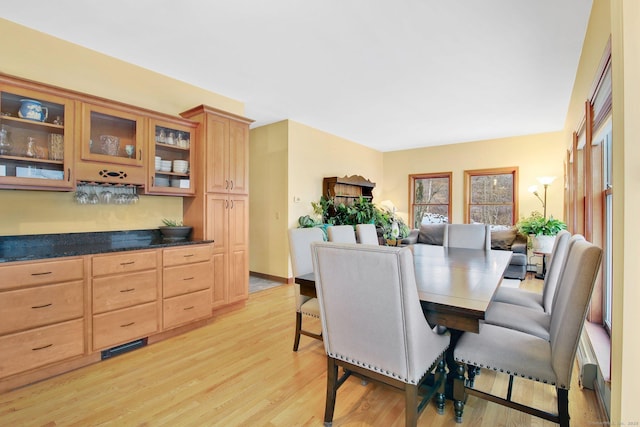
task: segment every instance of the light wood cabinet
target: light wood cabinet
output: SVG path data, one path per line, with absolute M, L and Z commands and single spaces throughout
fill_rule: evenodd
M 4 336 L 0 336 L 0 378 L 68 359 L 73 357 L 82 355 L 84 350 L 84 325 L 82 319 L 68 321 Z
M 213 251 L 213 244 L 166 249 L 163 252 L 163 329 L 170 329 L 200 319 L 210 317 L 212 312 L 211 293 L 214 280 L 212 255 Z
M 71 190 L 75 185 L 72 165 L 73 161 L 74 121 L 75 103 L 61 91 L 38 83 L 14 79 L 0 74 L 0 188 Z M 29 103 L 36 109 L 31 115 L 27 109 Z
M 195 181 L 191 179 L 191 173 L 194 160 L 192 145 L 196 143 L 195 139 L 196 133 L 195 131 L 197 124 L 186 120 L 161 120 L 153 118 L 149 120 L 148 139 L 149 144 L 148 151 L 148 176 L 146 194 L 191 195 L 195 193 Z M 171 164 L 170 168 L 163 167 L 167 164 Z M 169 162 L 164 165 L 160 162 Z
M 249 252 L 248 243 L 248 196 L 238 195 L 228 195 L 213 193 L 207 195 L 207 227 L 214 242 L 213 256 L 214 262 L 213 304 L 214 308 L 245 300 L 248 296 L 248 282 L 249 278 L 248 261 Z
M 145 166 L 145 140 L 146 118 L 135 109 L 108 103 L 98 104 L 83 102 L 80 109 L 80 136 L 78 140 L 76 168 L 76 178 L 81 181 L 144 185 L 146 180 Z
M 197 187 L 195 197 L 184 202 L 184 222 L 194 226 L 194 237 L 213 240 L 213 258 L 214 278 L 212 300 L 214 309 L 219 308 L 245 300 L 248 296 L 248 231 L 249 221 L 248 198 L 248 168 L 249 126 L 251 120 L 230 114 L 205 106 L 200 106 L 183 113 L 182 116 L 198 122 L 198 139 L 201 143 L 196 152 L 198 163 Z
M 158 249 L 148 251 L 134 251 L 92 256 L 92 263 L 92 349 L 96 351 L 112 347 L 145 337 L 160 331 L 159 312 L 159 285 L 160 281 L 159 268 L 161 263 L 157 258 L 162 255 Z
M 13 263 L 0 266 L 0 378 L 2 378 L 85 354 L 84 302 L 85 298 L 84 264 L 82 257 L 42 262 L 38 261 Z

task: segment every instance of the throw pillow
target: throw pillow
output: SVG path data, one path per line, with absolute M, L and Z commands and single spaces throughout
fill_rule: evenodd
M 510 250 L 513 243 L 516 237 L 516 230 L 515 226 L 505 230 L 495 230 L 491 231 L 491 248 L 493 249 Z
M 444 231 L 447 224 L 421 224 L 418 237 L 418 243 L 437 245 L 442 246 L 444 238 Z

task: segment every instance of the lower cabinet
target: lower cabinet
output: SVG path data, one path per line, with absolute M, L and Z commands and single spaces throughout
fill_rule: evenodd
M 92 350 L 97 351 L 109 348 L 159 332 L 158 307 L 159 300 L 158 283 L 158 258 L 162 253 L 158 250 L 125 252 L 114 254 L 96 255 L 92 257 L 92 278 L 91 282 L 92 292 Z
M 191 246 L 180 248 L 165 249 L 163 255 L 163 328 L 168 329 L 211 316 L 212 312 L 211 295 L 214 277 L 213 262 L 213 248 L 211 244 L 200 246 Z
M 93 344 L 94 350 L 99 350 L 109 348 L 141 338 L 146 337 L 158 331 L 157 310 L 157 302 L 154 302 L 138 305 L 93 316 Z
M 85 324 L 84 319 L 85 281 L 84 260 L 80 257 L 74 258 L 63 258 L 55 262 L 49 261 L 18 262 L 0 265 L 0 379 L 73 358 L 85 354 Z
M 0 377 L 5 377 L 64 360 L 76 356 L 82 355 L 84 351 L 84 323 L 82 319 L 77 319 L 25 331 L 0 337 Z
M 213 244 L 198 244 L 137 251 L 130 251 L 46 260 L 0 264 L 0 392 L 94 362 L 98 352 L 151 336 L 162 339 L 176 333 L 173 329 L 212 317 L 212 292 L 214 277 L 214 257 Z

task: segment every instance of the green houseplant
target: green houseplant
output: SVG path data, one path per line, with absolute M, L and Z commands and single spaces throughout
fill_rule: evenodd
M 553 215 L 546 219 L 539 211 L 533 211 L 530 216 L 521 218 L 516 225 L 520 233 L 530 236 L 533 251 L 545 253 L 551 253 L 556 235 L 562 230 L 568 228 L 563 221 L 553 218 Z
M 567 229 L 566 225 L 563 221 L 556 219 L 551 216 L 548 219 L 543 217 L 541 213 L 537 211 L 533 211 L 530 216 L 521 218 L 516 225 L 521 234 L 539 236 L 554 236 L 562 230 Z
M 409 229 L 402 219 L 386 209 L 382 209 L 373 204 L 369 198 L 360 197 L 352 203 L 347 205 L 343 203 L 335 204 L 334 201 L 323 196 L 319 201 L 311 203 L 317 220 L 308 215 L 302 216 L 297 220 L 300 227 L 321 227 L 326 230 L 326 227 L 332 225 L 351 225 L 355 227 L 356 224 L 375 224 L 380 235 L 387 239 L 396 239 L 400 240 L 409 234 Z M 394 222 L 398 227 L 394 227 Z

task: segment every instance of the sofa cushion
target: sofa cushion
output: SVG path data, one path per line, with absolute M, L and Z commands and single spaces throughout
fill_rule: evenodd
M 507 250 L 511 250 L 511 246 L 515 240 L 517 231 L 515 227 L 511 227 L 507 229 L 493 230 L 491 232 L 491 248 L 494 249 Z
M 444 234 L 446 224 L 421 224 L 419 233 L 418 238 L 418 243 L 443 246 Z

